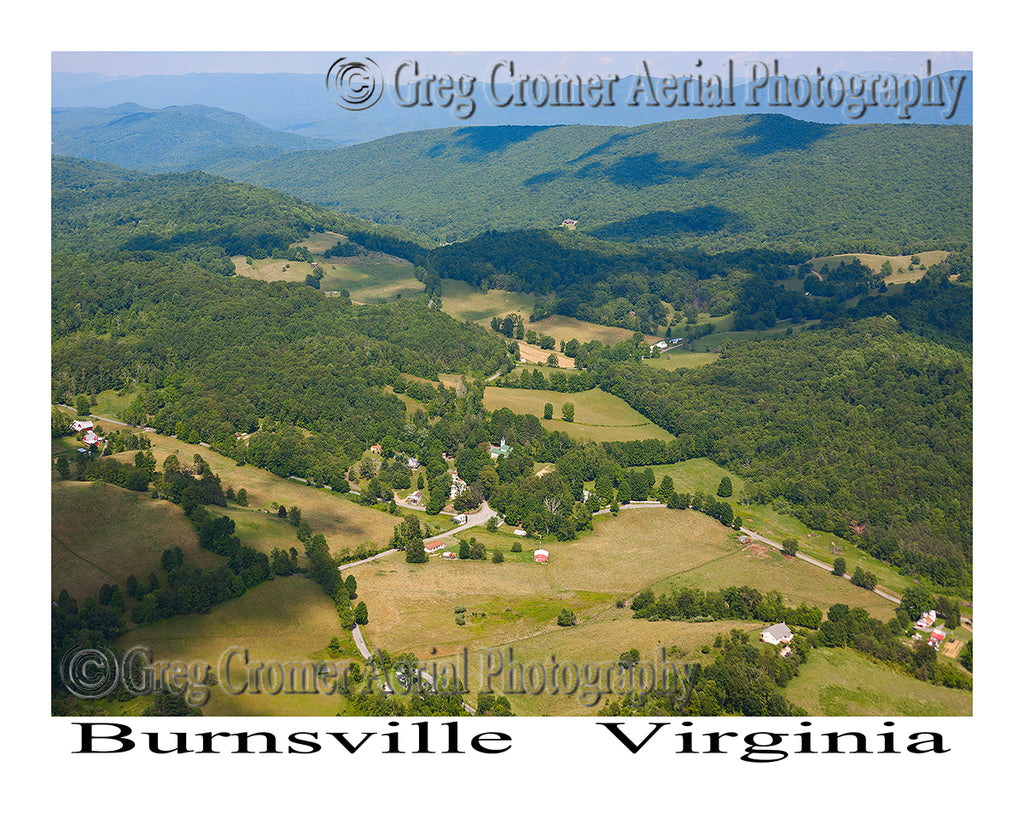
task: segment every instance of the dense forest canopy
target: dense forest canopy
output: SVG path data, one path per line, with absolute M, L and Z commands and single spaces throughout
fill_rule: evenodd
M 677 248 L 696 246 L 715 251 L 761 247 L 811 250 L 813 255 L 858 251 L 894 254 L 938 247 L 958 249 L 970 241 L 972 225 L 972 134 L 970 126 L 900 125 L 821 125 L 772 114 L 675 121 L 642 126 L 464 127 L 406 133 L 333 151 L 304 151 L 219 171 L 231 177 L 271 187 L 384 224 L 400 225 L 437 240 L 462 241 L 483 231 L 557 227 L 566 218 L 578 220 L 577 229 L 601 238 Z M 401 172 L 396 174 L 393 157 L 401 157 Z

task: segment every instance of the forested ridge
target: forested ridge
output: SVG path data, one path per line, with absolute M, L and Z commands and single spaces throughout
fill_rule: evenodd
M 426 304 L 426 297 L 385 305 L 353 305 L 345 296 L 332 298 L 304 285 L 229 277 L 230 253 L 269 253 L 326 226 L 340 227 L 333 215 L 282 195 L 196 173 L 149 177 L 91 163 L 55 160 L 52 283 L 52 391 L 55 402 L 108 389 L 138 389 L 125 420 L 150 423 L 161 432 L 228 448 L 238 435 L 263 430 L 252 453 L 273 449 L 261 462 L 285 473 L 294 468 L 306 473 L 315 457 L 319 469 L 338 476 L 369 442 L 399 431 L 405 421 L 405 404 L 382 390 L 386 384 L 405 389 L 401 373 L 433 379 L 442 371 L 484 375 L 508 365 L 503 342 L 478 327 L 461 324 Z
M 486 234 L 469 245 L 518 260 L 514 272 L 524 289 L 555 281 L 563 294 L 538 299 L 538 310 L 554 311 L 562 302 L 632 308 L 633 318 L 657 323 L 669 298 L 685 308 L 731 297 L 738 320 L 769 327 L 801 305 L 821 311 L 822 327 L 752 344 L 726 345 L 718 362 L 693 370 L 657 371 L 639 362 L 647 343 L 575 345 L 587 388 L 599 385 L 678 437 L 652 450 L 616 444 L 590 448 L 545 430 L 535 417 L 484 411 L 478 377 L 511 369 L 510 341 L 477 325 L 457 323 L 431 306 L 430 296 L 362 307 L 302 285 L 226 276 L 229 252 L 280 252 L 317 229 L 344 230 L 361 243 L 400 248 L 418 259 L 428 291 L 440 274 L 436 260 L 447 260 L 449 271 L 491 285 L 498 266 L 481 271 L 463 245 L 429 251 L 411 237 L 326 211 L 283 195 L 195 173 L 150 177 L 94 163 L 54 160 L 52 394 L 56 402 L 111 388 L 136 392 L 124 417 L 282 474 L 343 486 L 347 469 L 370 443 L 383 440 L 438 467 L 432 481 L 444 473 L 440 453 L 469 453 L 458 464 L 476 499 L 488 498 L 530 529 L 570 539 L 590 524 L 582 483 L 604 477 L 599 499 L 648 497 L 654 486 L 630 481 L 629 468 L 706 455 L 746 478 L 749 499 L 773 504 L 815 528 L 855 538 L 872 554 L 947 587 L 971 583 L 971 373 L 970 350 L 970 287 L 948 281 L 951 273 L 970 278 L 969 256 L 962 256 L 900 292 L 869 294 L 867 269 L 849 268 L 808 285 L 823 295 L 810 298 L 779 287 L 778 278 L 791 275 L 796 255 L 766 249 L 720 253 L 639 248 L 567 233 Z M 408 381 L 402 373 L 434 380 L 440 372 L 465 373 L 471 381 L 465 394 Z M 515 452 L 492 467 L 485 449 L 505 436 Z M 410 418 L 394 391 L 407 392 L 427 408 Z M 557 471 L 539 481 L 530 478 L 533 461 L 554 462 Z M 548 251 L 532 269 L 525 261 L 537 245 Z M 838 301 L 852 292 L 865 296 L 851 306 Z M 854 537 L 851 522 L 866 526 Z
M 687 451 L 710 457 L 748 479 L 750 499 L 774 504 L 799 516 L 809 527 L 851 537 L 849 523 L 867 524 L 859 539 L 870 552 L 912 570 L 923 571 L 942 583 L 962 582 L 970 576 L 972 530 L 972 367 L 970 358 L 902 331 L 892 318 L 872 318 L 839 326 L 725 348 L 717 362 L 697 369 L 665 372 L 631 362 L 599 364 L 597 383 L 684 441 Z
M 939 247 L 958 248 L 971 241 L 971 126 L 895 125 L 820 125 L 771 114 L 674 121 L 642 126 L 464 127 L 401 134 L 333 151 L 303 151 L 221 172 L 233 177 L 280 190 L 384 224 L 401 225 L 436 240 L 461 241 L 484 231 L 555 227 L 567 218 L 579 220 L 577 229 L 611 241 L 634 241 L 677 249 L 694 246 L 713 251 L 759 247 L 811 251 L 808 256 L 857 251 L 893 254 Z M 401 172 L 396 174 L 392 158 L 401 156 Z

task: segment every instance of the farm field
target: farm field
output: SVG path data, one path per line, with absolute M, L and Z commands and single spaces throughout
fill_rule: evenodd
M 519 414 L 532 414 L 541 419 L 545 403 L 552 403 L 555 417 L 541 422 L 546 429 L 563 431 L 576 439 L 589 439 L 599 442 L 617 440 L 642 440 L 646 439 L 673 440 L 674 436 L 644 417 L 619 398 L 598 389 L 577 393 L 565 393 L 543 390 L 527 390 L 510 388 L 488 387 L 484 394 L 484 406 L 489 410 L 506 407 Z M 561 421 L 561 406 L 566 403 L 573 403 L 575 408 L 574 422 Z
M 167 501 L 151 499 L 148 493 L 138 493 L 107 484 L 64 481 L 51 484 L 51 599 L 55 600 L 63 588 L 81 604 L 87 596 L 96 597 L 102 584 L 124 586 L 126 579 L 134 573 L 141 580 L 159 568 L 163 550 L 181 546 L 189 564 L 202 568 L 214 568 L 224 563 L 223 559 L 200 547 L 195 531 L 178 506 Z
M 341 626 L 334 606 L 317 584 L 301 577 L 279 577 L 250 590 L 242 597 L 219 604 L 209 614 L 181 616 L 150 625 L 132 627 L 119 639 L 119 649 L 126 650 L 137 645 L 152 649 L 154 662 L 180 660 L 187 664 L 208 663 L 221 683 L 221 657 L 229 648 L 248 650 L 248 666 L 243 658 L 232 659 L 231 668 L 244 670 L 241 675 L 232 675 L 230 685 L 237 689 L 242 685 L 246 667 L 252 672 L 261 663 L 297 663 L 326 657 L 326 646 L 332 637 L 338 637 L 348 658 L 358 657 L 349 632 Z M 209 702 L 202 706 L 205 716 L 257 715 L 274 716 L 333 716 L 339 710 L 339 697 L 322 694 L 273 694 L 247 692 L 235 695 L 218 685 L 211 687 Z
M 818 607 L 824 614 L 832 604 L 841 603 L 866 609 L 871 616 L 886 622 L 894 616 L 895 605 L 877 595 L 796 558 L 786 557 L 777 550 L 754 542 L 711 563 L 682 571 L 655 584 L 652 588 L 656 595 L 678 588 L 691 587 L 710 590 L 731 586 L 750 586 L 765 591 L 774 590 L 780 592 L 786 605 L 796 608 L 801 602 Z
M 806 664 L 800 667 L 800 674 L 784 689 L 785 697 L 812 714 L 827 716 L 959 716 L 972 714 L 972 694 L 968 692 L 935 686 L 889 668 L 870 658 L 862 656 L 849 649 L 819 648 L 812 651 Z

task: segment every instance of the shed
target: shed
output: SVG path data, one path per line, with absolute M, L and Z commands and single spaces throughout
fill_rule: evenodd
M 525 537 L 527 534 L 525 530 L 517 528 L 513 530 L 513 535 L 521 537 Z
M 542 549 L 538 549 L 534 551 L 534 561 L 538 563 L 548 563 L 549 554 L 547 550 Z

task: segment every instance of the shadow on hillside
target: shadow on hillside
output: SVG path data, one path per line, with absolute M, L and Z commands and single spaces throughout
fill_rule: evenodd
M 751 156 L 762 156 L 779 151 L 789 151 L 805 149 L 832 131 L 835 126 L 796 120 L 780 115 L 760 115 L 749 117 L 749 125 L 737 134 L 737 139 L 753 139 L 737 147 L 737 152 Z
M 642 215 L 607 224 L 589 232 L 597 238 L 615 241 L 634 241 L 655 236 L 669 236 L 681 234 L 705 235 L 722 231 L 734 232 L 749 229 L 750 219 L 745 215 L 714 206 L 702 206 L 678 212 L 660 211 Z

